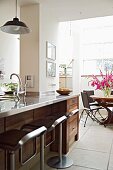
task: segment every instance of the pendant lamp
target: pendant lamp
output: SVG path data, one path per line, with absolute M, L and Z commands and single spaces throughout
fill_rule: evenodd
M 12 34 L 26 34 L 30 32 L 30 30 L 26 25 L 26 24 L 20 21 L 19 20 L 17 17 L 17 0 L 16 1 L 16 17 L 12 19 L 14 20 L 12 20 L 7 22 L 1 27 L 0 28 L 3 32 L 9 33 Z

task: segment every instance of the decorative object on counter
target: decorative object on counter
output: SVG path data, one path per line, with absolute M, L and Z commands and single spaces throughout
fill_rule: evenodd
M 46 44 L 46 57 L 49 59 L 56 60 L 56 46 L 51 43 L 47 41 Z
M 73 91 L 67 88 L 61 88 L 58 90 L 55 91 L 61 95 L 68 95 Z
M 92 80 L 88 82 L 92 84 L 90 85 L 94 87 L 96 86 L 96 90 L 100 90 L 103 91 L 105 97 L 109 97 L 111 93 L 111 89 L 113 88 L 113 75 L 112 71 L 110 71 L 106 70 L 106 74 L 104 75 L 100 69 L 100 76 L 98 79 L 96 75 L 92 75 Z
M 17 92 L 18 84 L 16 83 L 11 83 L 13 82 L 9 83 L 4 83 L 2 86 L 4 90 L 5 94 L 13 94 L 16 90 Z
M 20 21 L 19 20 L 17 17 L 17 0 L 16 1 L 16 15 L 14 19 L 13 17 L 13 20 L 6 22 L 0 29 L 4 32 L 12 34 L 25 34 L 30 32 L 30 30 L 26 25 L 26 24 Z

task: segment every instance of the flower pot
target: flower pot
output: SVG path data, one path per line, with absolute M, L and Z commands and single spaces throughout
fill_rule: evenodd
M 111 94 L 111 89 L 109 88 L 105 88 L 107 89 L 103 89 L 103 92 L 105 97 L 109 97 Z

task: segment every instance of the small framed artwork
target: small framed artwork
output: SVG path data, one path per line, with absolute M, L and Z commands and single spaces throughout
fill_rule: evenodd
M 56 63 L 48 61 L 46 63 L 46 71 L 47 77 L 55 77 L 56 75 Z
M 56 58 L 56 46 L 51 43 L 47 41 L 46 44 L 46 57 L 49 59 L 55 60 Z

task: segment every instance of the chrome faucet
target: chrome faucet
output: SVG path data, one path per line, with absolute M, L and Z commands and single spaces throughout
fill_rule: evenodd
M 12 79 L 12 76 L 16 76 L 18 78 L 19 82 L 19 89 L 16 93 L 15 95 L 17 96 L 18 100 L 20 100 L 20 95 L 22 95 L 24 99 L 24 96 L 26 96 L 26 83 L 23 87 L 22 81 L 19 75 L 15 73 L 13 73 L 10 75 L 10 79 Z
M 13 77 L 14 75 L 18 78 L 19 82 L 19 91 L 22 91 L 22 83 L 21 79 L 19 75 L 15 73 L 13 73 L 10 75 L 10 79 L 12 79 L 12 75 Z

